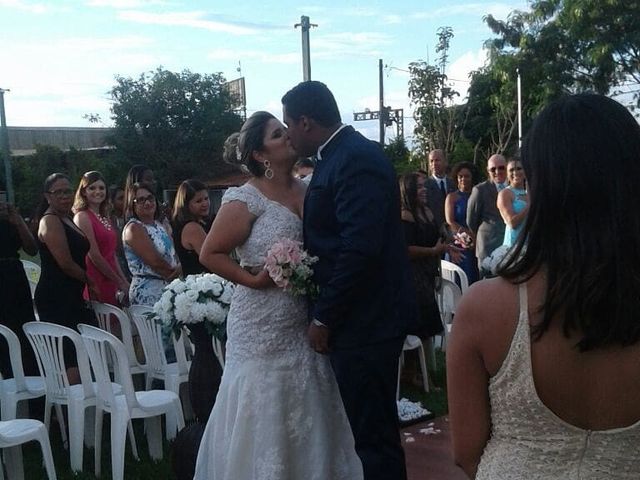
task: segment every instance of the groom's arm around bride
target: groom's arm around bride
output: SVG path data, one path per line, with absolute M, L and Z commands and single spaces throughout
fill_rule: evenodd
M 357 452 L 362 460 L 366 479 L 402 479 L 406 477 L 403 452 L 399 436 L 395 395 L 398 362 L 407 326 L 415 314 L 415 298 L 410 278 L 407 256 L 400 220 L 400 205 L 395 172 L 379 145 L 365 138 L 349 126 L 342 125 L 335 99 L 324 83 L 302 82 L 283 97 L 284 118 L 292 144 L 300 156 L 318 155 L 318 162 L 305 199 L 304 216 L 305 248 L 320 259 L 313 270 L 321 293 L 312 310 L 314 320 L 309 327 L 310 344 L 319 352 L 329 354 L 355 438 Z

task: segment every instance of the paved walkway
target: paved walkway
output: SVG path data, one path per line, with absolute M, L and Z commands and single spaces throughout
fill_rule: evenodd
M 424 422 L 402 429 L 401 434 L 406 457 L 408 480 L 467 480 L 466 476 L 461 469 L 454 464 L 451 452 L 450 435 L 447 416 Z M 431 428 L 441 432 L 433 434 L 426 434 L 420 431 Z

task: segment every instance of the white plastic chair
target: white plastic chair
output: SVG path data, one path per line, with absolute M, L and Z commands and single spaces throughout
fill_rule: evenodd
M 41 269 L 40 265 L 30 261 L 26 260 L 21 260 L 24 269 L 28 280 L 36 284 L 38 283 L 41 275 Z
M 466 274 L 462 268 L 454 263 L 450 262 L 446 260 L 441 260 L 441 264 L 442 278 L 450 281 L 457 285 L 456 279 L 458 279 L 461 290 L 463 294 L 467 291 L 469 287 L 469 283 L 468 278 Z
M 83 441 L 89 447 L 93 446 L 93 435 L 85 435 L 85 409 L 95 407 L 97 400 L 96 394 L 97 388 L 96 383 L 92 381 L 88 356 L 80 335 L 72 329 L 60 325 L 38 321 L 24 324 L 23 329 L 35 351 L 40 371 L 45 381 L 45 425 L 49 428 L 51 413 L 51 406 L 55 405 L 58 419 L 61 424 L 61 433 L 63 441 L 67 446 L 67 438 L 60 406 L 66 404 L 68 413 L 70 462 L 73 471 L 82 471 L 83 461 Z M 63 353 L 63 341 L 66 337 L 73 342 L 77 357 L 78 368 L 81 380 L 81 384 L 71 385 L 67 376 Z M 122 389 L 119 385 L 112 383 L 112 387 L 118 394 Z M 88 427 L 93 431 L 93 422 L 88 422 Z
M 43 423 L 37 420 L 29 419 L 13 419 L 15 420 L 0 421 L 0 449 L 4 449 L 4 459 L 7 469 L 9 480 L 24 480 L 24 475 L 21 445 L 27 442 L 35 440 L 39 442 L 43 453 L 44 463 L 49 480 L 56 480 L 56 474 L 50 445 L 47 430 Z M 0 463 L 0 479 L 4 479 L 2 466 Z
M 119 338 L 124 345 L 129 363 L 131 374 L 146 374 L 146 370 L 145 366 L 139 363 L 136 355 L 133 341 L 132 324 L 130 317 L 121 309 L 113 305 L 92 301 L 92 307 L 97 319 L 99 327 Z M 113 319 L 117 320 L 119 327 L 119 332 L 113 332 Z
M 396 399 L 399 400 L 400 386 L 400 378 L 402 366 L 404 362 L 404 352 L 409 350 L 418 349 L 418 355 L 419 359 L 424 391 L 429 392 L 428 372 L 426 364 L 426 359 L 424 346 L 420 338 L 414 335 L 408 335 L 405 339 L 403 347 L 403 351 L 400 356 L 398 362 L 398 378 L 396 395 Z
M 131 419 L 144 418 L 150 457 L 157 460 L 161 459 L 163 454 L 162 449 L 160 416 L 166 415 L 166 440 L 175 438 L 177 431 L 185 427 L 180 400 L 177 394 L 169 390 L 134 391 L 133 384 L 129 368 L 129 360 L 123 343 L 113 335 L 96 327 L 80 324 L 78 327 L 89 356 L 98 384 L 99 392 L 96 412 L 95 463 L 95 475 L 99 478 L 101 467 L 100 459 L 102 418 L 105 411 L 111 414 L 111 442 L 112 476 L 114 480 L 124 479 L 124 462 L 126 431 L 130 429 Z M 115 394 L 110 384 L 109 363 L 112 358 L 114 370 L 121 382 L 122 390 L 120 394 Z M 132 442 L 134 458 L 139 459 L 135 444 Z
M 445 350 L 448 337 L 451 331 L 453 320 L 457 306 L 461 298 L 462 294 L 459 286 L 450 280 L 442 279 L 441 289 L 436 291 L 436 298 L 440 312 L 444 329 L 442 335 L 442 349 Z
M 224 352 L 224 348 L 222 342 L 214 335 L 212 335 L 212 342 L 214 354 L 215 354 L 218 361 L 223 369 L 224 369 L 225 363 Z
M 13 378 L 3 379 L 0 374 L 0 408 L 2 420 L 11 420 L 17 418 L 17 411 L 19 402 L 44 396 L 45 392 L 44 385 L 44 380 L 39 376 L 25 376 L 23 367 L 20 342 L 16 334 L 10 328 L 0 324 L 0 335 L 4 337 L 8 345 L 11 365 L 13 373 Z
M 182 335 L 178 340 L 172 335 L 176 356 L 176 362 L 169 363 L 166 358 L 162 336 L 162 326 L 152 317 L 147 314 L 153 310 L 149 307 L 133 306 L 129 308 L 129 312 L 139 332 L 146 360 L 147 378 L 146 389 L 150 389 L 152 378 L 163 380 L 165 384 L 165 388 L 179 394 L 179 388 L 182 383 L 188 382 L 189 362 L 187 362 Z

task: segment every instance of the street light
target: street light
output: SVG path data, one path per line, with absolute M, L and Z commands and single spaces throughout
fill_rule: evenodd
M 0 88 L 0 150 L 2 151 L 5 174 L 5 179 L 8 201 L 9 203 L 14 204 L 15 199 L 12 180 L 12 175 L 10 159 L 10 151 L 4 104 L 4 93 L 11 91 L 8 89 L 4 89 Z

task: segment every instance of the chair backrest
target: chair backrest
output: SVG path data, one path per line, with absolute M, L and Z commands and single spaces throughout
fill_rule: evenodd
M 33 262 L 26 260 L 21 260 L 24 269 L 28 280 L 32 283 L 37 284 L 40 278 L 41 272 L 41 267 L 37 264 Z
M 149 315 L 153 310 L 148 307 L 142 308 L 138 308 L 141 306 L 133 306 L 129 308 L 129 313 L 137 328 L 142 344 L 145 356 L 147 370 L 156 374 L 163 374 L 167 363 L 162 338 L 162 328 L 153 316 Z
M 19 392 L 27 390 L 22 359 L 21 348 L 19 340 L 16 334 L 11 329 L 4 325 L 0 324 L 0 333 L 5 339 L 7 343 L 12 371 L 17 391 Z M 2 379 L 1 374 L 0 379 Z
M 63 352 L 64 338 L 71 340 L 75 348 L 78 366 L 84 393 L 84 398 L 92 398 L 95 394 L 91 385 L 92 380 L 87 353 L 79 333 L 69 328 L 51 323 L 38 321 L 25 323 L 23 329 L 34 350 L 40 371 L 44 379 L 46 393 L 49 398 L 55 400 L 67 399 L 70 384 L 67 375 Z
M 129 316 L 121 309 L 113 305 L 92 301 L 91 303 L 100 328 L 108 332 L 121 339 L 125 349 L 130 366 L 135 367 L 140 366 L 136 356 L 133 343 L 132 322 Z M 117 326 L 120 328 L 114 328 L 113 320 L 118 321 Z
M 452 283 L 457 283 L 456 278 L 457 276 L 462 293 L 465 293 L 469 287 L 469 283 L 468 278 L 466 274 L 462 268 L 454 263 L 450 262 L 446 260 L 441 260 L 441 264 L 442 278 L 454 282 Z
M 84 324 L 79 324 L 78 329 L 81 333 L 81 337 L 89 356 L 98 387 L 98 401 L 104 406 L 111 409 L 116 407 L 116 396 L 111 385 L 110 370 L 112 360 L 117 382 L 121 387 L 130 409 L 137 407 L 138 403 L 135 394 L 128 358 L 124 344 L 112 334 L 102 329 Z
M 462 294 L 461 290 L 458 285 L 451 281 L 443 278 L 440 290 L 436 292 L 436 295 L 440 311 L 445 327 L 452 322 L 457 306 L 461 298 Z

